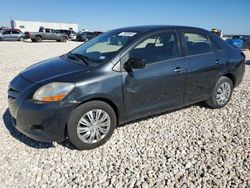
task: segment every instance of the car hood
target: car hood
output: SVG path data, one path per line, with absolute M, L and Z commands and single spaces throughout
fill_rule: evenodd
M 29 80 L 36 83 L 42 82 L 48 80 L 52 80 L 52 79 L 64 76 L 75 73 L 89 70 L 89 66 L 88 66 L 84 64 L 80 64 L 73 62 L 70 60 L 62 56 L 58 57 L 43 61 L 39 63 L 33 65 L 21 72 L 21 75 L 28 80 Z

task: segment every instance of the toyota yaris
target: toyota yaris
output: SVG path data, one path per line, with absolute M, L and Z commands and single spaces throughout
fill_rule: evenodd
M 190 104 L 205 101 L 211 108 L 220 108 L 226 105 L 230 99 L 234 87 L 238 86 L 242 80 L 245 69 L 245 56 L 241 51 L 230 46 L 214 34 L 199 28 L 176 26 L 138 26 L 112 30 L 83 44 L 64 55 L 44 61 L 29 67 L 16 76 L 10 83 L 8 93 L 9 109 L 15 126 L 22 133 L 36 140 L 47 142 L 60 142 L 68 138 L 77 149 L 92 149 L 104 144 L 111 136 L 117 125 L 133 120 Z

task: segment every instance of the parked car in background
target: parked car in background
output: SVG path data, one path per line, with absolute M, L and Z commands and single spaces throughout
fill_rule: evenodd
M 225 41 L 232 46 L 236 48 L 243 49 L 243 40 L 241 39 L 236 39 L 228 38 L 230 39 L 226 39 Z
M 94 31 L 93 34 L 94 32 L 95 36 L 97 36 L 103 34 L 103 32 L 99 31 Z
M 243 49 L 249 49 L 250 51 L 250 36 L 244 35 L 235 35 L 231 37 L 233 38 L 232 39 L 238 40 L 242 40 L 243 42 L 242 50 Z
M 67 35 L 69 39 L 74 40 L 76 40 L 76 32 L 72 30 L 60 29 L 56 29 L 55 32 L 58 33 Z
M 96 36 L 93 32 L 85 31 L 86 32 L 81 32 L 77 33 L 76 40 L 76 41 L 85 42 L 86 42 L 91 39 L 95 37 Z
M 24 37 L 25 39 L 29 39 L 30 37 L 30 32 L 26 31 L 24 33 Z
M 12 28 L 1 26 L 0 28 L 0 32 L 4 30 L 8 30 Z
M 27 33 L 27 36 L 25 36 L 29 38 L 33 41 L 31 42 L 41 42 L 43 40 L 56 40 L 58 42 L 66 42 L 68 39 L 68 35 L 64 34 L 57 33 L 54 29 L 46 28 L 41 27 L 39 30 L 39 32 L 31 32 Z
M 2 30 L 0 33 L 0 41 L 23 41 L 25 37 L 24 32 L 23 34 L 20 30 L 14 29 L 9 29 L 5 30 Z
M 173 26 L 140 26 L 117 29 L 107 32 L 83 44 L 64 55 L 39 63 L 27 68 L 14 78 L 9 84 L 8 97 L 9 108 L 14 124 L 19 131 L 36 140 L 48 142 L 60 142 L 68 138 L 77 149 L 93 149 L 103 144 L 111 137 L 117 125 L 136 119 L 199 102 L 204 100 L 211 108 L 222 108 L 229 102 L 233 91 L 242 81 L 245 69 L 245 55 L 238 49 L 230 46 L 217 36 L 203 29 L 191 27 Z M 114 41 L 122 41 L 122 43 L 110 43 L 112 37 Z

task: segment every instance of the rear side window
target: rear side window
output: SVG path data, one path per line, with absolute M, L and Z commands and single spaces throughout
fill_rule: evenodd
M 188 53 L 188 55 L 195 55 L 207 53 L 211 52 L 211 46 L 210 41 L 206 35 L 194 33 L 184 33 L 184 35 L 187 47 Z
M 213 51 L 217 51 L 221 49 L 220 48 L 210 37 L 210 41 L 211 45 Z

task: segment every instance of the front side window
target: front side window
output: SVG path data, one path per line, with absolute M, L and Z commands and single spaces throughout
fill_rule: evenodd
M 46 34 L 47 33 L 50 33 L 52 31 L 49 29 L 45 29 Z
M 188 55 L 195 55 L 200 54 L 207 53 L 211 52 L 211 45 L 209 40 L 207 36 L 202 34 L 192 33 L 184 33 L 184 35 L 187 47 L 188 53 Z
M 139 32 L 134 32 L 126 31 L 122 32 L 120 31 L 114 30 L 98 36 L 92 39 L 78 47 L 70 52 L 70 54 L 76 54 L 81 57 L 83 57 L 91 62 L 98 63 L 102 63 L 114 57 L 119 51 L 127 46 L 137 37 L 138 33 Z
M 12 31 L 12 34 L 19 34 L 19 32 L 17 31 Z
M 147 38 L 141 42 L 130 51 L 129 56 L 135 58 L 140 58 L 144 60 L 146 64 L 151 64 L 149 63 L 157 62 L 170 59 L 179 57 L 180 55 L 178 41 L 176 34 L 173 32 L 163 32 L 161 33 L 152 35 Z

